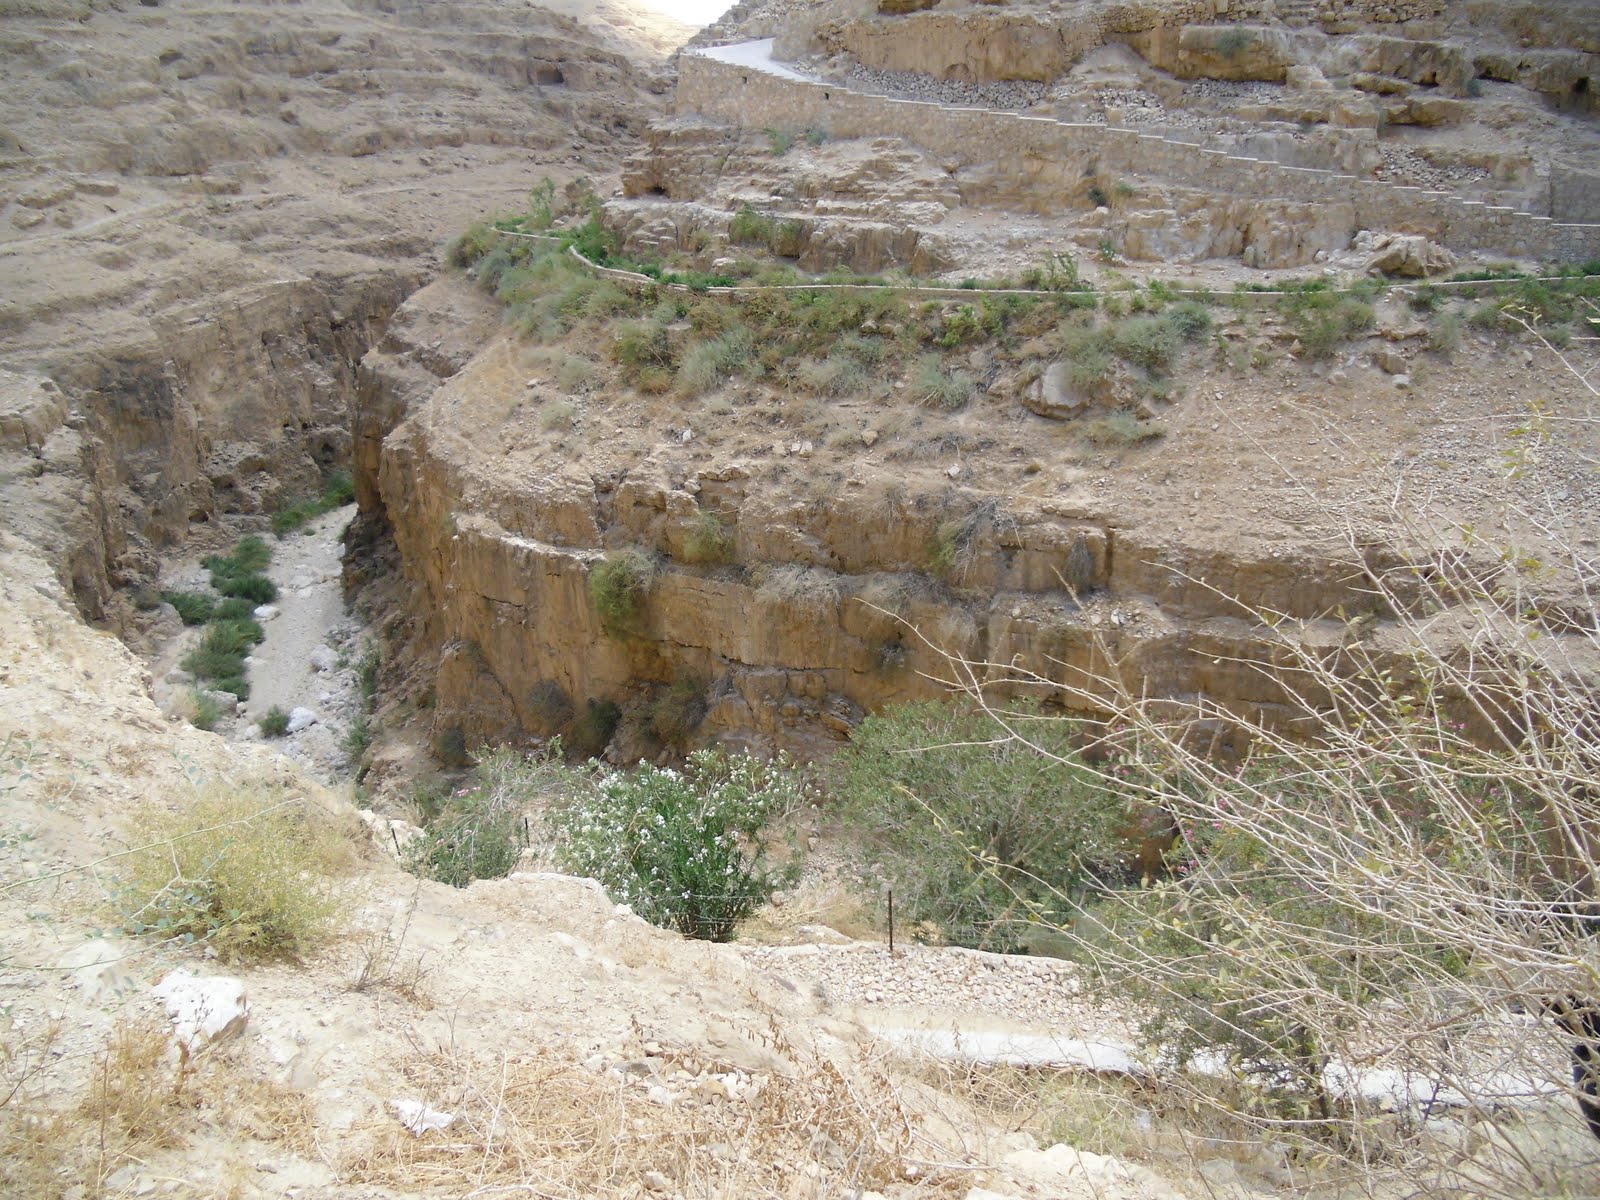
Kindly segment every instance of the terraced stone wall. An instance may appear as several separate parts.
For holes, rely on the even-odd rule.
[[[1423,234],[1457,250],[1549,261],[1579,261],[1600,256],[1600,225],[1561,224],[1550,218],[1434,192],[1231,155],[1145,133],[1097,124],[1073,124],[1012,113],[892,99],[777,75],[696,54],[685,54],[680,61],[676,110],[745,128],[819,129],[836,138],[901,135],[946,160],[952,171],[979,166],[1002,200],[1047,213],[1071,202],[1070,183],[1094,176],[1153,179],[1218,195],[1312,203],[1335,200],[1352,205],[1352,235],[1359,229]]]

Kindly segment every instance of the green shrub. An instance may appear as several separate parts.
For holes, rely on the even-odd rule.
[[[222,716],[221,705],[208,691],[193,687],[189,693],[189,702],[190,708],[189,721],[192,726],[203,731],[212,731]]]
[[[261,624],[252,619],[236,619],[232,620],[214,620],[208,625],[199,645],[202,650],[216,653],[245,655],[265,638]]]
[[[448,799],[409,849],[407,864],[412,873],[463,888],[476,879],[503,878],[514,869],[525,845],[525,812],[558,778],[559,743],[545,756],[527,757],[505,749],[486,756],[475,766],[473,782]]]
[[[615,332],[611,348],[612,358],[621,365],[636,368],[649,366],[665,369],[672,367],[672,353],[668,340],[665,325],[655,319],[642,319],[625,322]]]
[[[733,556],[735,545],[734,533],[727,524],[717,513],[701,509],[692,520],[683,547],[683,561],[693,564],[713,564],[730,562]]]
[[[1127,803],[1078,758],[1074,745],[1077,732],[1069,721],[1042,719],[1036,707],[1022,703],[1012,710],[1012,725],[1059,762],[1016,740],[993,717],[960,703],[921,702],[888,709],[863,721],[833,765],[833,791],[852,828],[863,834],[868,861],[878,877],[894,888],[896,906],[908,925],[931,920],[952,943],[1010,950],[1024,944],[1034,905],[1065,920],[1064,907],[1093,873],[1117,864],[1124,847],[1119,831],[1128,816]],[[949,852],[951,837],[967,847],[982,869],[967,854]]]
[[[176,610],[183,624],[190,626],[203,624],[211,618],[216,606],[216,598],[203,593],[168,590],[162,593],[162,598]]]
[[[275,584],[265,576],[260,574],[244,574],[246,575],[228,576],[213,584],[223,596],[246,598],[255,605],[269,603],[277,598],[279,593]]]
[[[525,707],[533,730],[540,736],[549,736],[565,729],[574,718],[574,710],[567,692],[555,680],[546,680],[530,688]]]
[[[793,138],[792,134],[772,128],[765,128],[761,131],[769,140],[772,155],[776,157],[783,157],[792,148]]]
[[[1130,446],[1165,436],[1165,430],[1157,423],[1140,419],[1131,412],[1119,411],[1089,420],[1083,427],[1084,436],[1094,445],[1104,448],[1118,448]]]
[[[244,598],[258,604],[269,602],[277,597],[277,590],[274,584],[260,573],[270,562],[271,550],[260,537],[250,536],[242,540],[228,556],[208,556],[202,563],[209,571],[211,586],[223,596]]]
[[[611,555],[591,569],[588,581],[588,594],[604,631],[611,636],[625,636],[635,631],[654,576],[654,563],[642,550],[632,549]]]
[[[1304,354],[1311,359],[1330,357],[1342,345],[1371,329],[1375,323],[1375,310],[1370,302],[1353,296],[1336,298],[1331,293],[1306,291],[1286,302],[1289,322],[1299,340]]]
[[[960,409],[970,400],[976,386],[971,377],[960,371],[945,372],[938,355],[926,355],[919,359],[912,384],[915,395],[919,403],[949,411]]]
[[[270,564],[272,557],[272,549],[264,539],[256,535],[249,535],[239,541],[227,557],[227,561],[234,565],[240,572],[258,572],[264,570]]]
[[[152,806],[137,812],[131,822],[133,844],[148,847],[120,860],[126,872],[114,892],[127,930],[182,944],[205,942],[227,959],[253,959],[302,955],[336,933],[341,912],[334,877],[353,861],[352,847],[327,813],[299,796],[264,783],[231,781],[186,799],[178,812]]]
[[[866,381],[866,372],[860,360],[847,354],[831,353],[821,361],[809,359],[799,364],[796,373],[799,383],[808,390],[824,395],[838,396],[845,395],[858,390]]]
[[[339,470],[330,477],[322,493],[318,497],[300,499],[281,508],[272,516],[271,525],[273,533],[281,539],[317,517],[353,502],[355,497],[353,478],[347,470]],[[253,570],[259,570],[267,564],[263,561]]]
[[[208,646],[203,639],[201,644],[187,654],[181,661],[181,666],[197,678],[202,680],[219,681],[223,679],[242,678],[245,670],[243,651],[224,645]]]
[[[239,621],[254,620],[254,612],[257,605],[242,597],[230,597],[218,602],[211,616],[218,621]]]
[[[1463,317],[1457,312],[1447,312],[1436,316],[1429,328],[1428,337],[1428,345],[1430,349],[1447,357],[1454,354],[1460,344],[1463,326]]]
[[[1124,320],[1111,330],[1111,346],[1115,353],[1126,361],[1150,370],[1162,370],[1170,366],[1181,350],[1184,336],[1179,324],[1163,316],[1134,317]]]
[[[368,644],[358,659],[356,665],[357,684],[364,708],[369,711],[374,706],[381,666],[381,658],[377,649]]]
[[[1219,36],[1214,44],[1216,52],[1223,58],[1232,61],[1254,44],[1254,37],[1249,31],[1237,29],[1227,29]]]
[[[555,400],[548,403],[541,409],[538,420],[539,428],[545,432],[563,432],[572,429],[577,410],[571,402]]]
[[[450,242],[445,251],[445,262],[451,267],[464,270],[472,267],[493,248],[506,240],[489,223],[480,221],[474,223],[465,231]]]
[[[747,372],[755,361],[752,335],[748,329],[738,328],[711,340],[698,343],[684,354],[674,383],[680,395],[695,396],[708,391],[721,381]]]
[[[761,834],[768,823],[812,799],[808,779],[783,755],[769,764],[743,754],[730,756],[719,750],[700,750],[690,755],[681,771],[644,765],[634,775],[606,772],[578,779],[569,797],[550,812],[558,860],[563,870],[597,879],[616,902],[627,903],[644,919],[692,937],[721,942],[732,939],[737,923],[767,900],[777,882],[768,867]]]
[[[289,714],[280,706],[274,705],[259,720],[258,725],[262,735],[268,738],[279,738],[287,735],[289,722]]]
[[[1190,342],[1199,341],[1208,335],[1212,326],[1212,318],[1208,306],[1199,300],[1189,299],[1177,303],[1165,309],[1161,318],[1172,326],[1183,341]]]
[[[353,763],[359,763],[369,748],[373,739],[373,730],[366,714],[358,713],[350,723],[342,740],[342,744],[348,759]]]
[[[610,742],[621,719],[621,709],[612,701],[591,699],[563,736],[562,740],[568,755],[580,759],[591,759],[599,756]]]
[[[764,248],[769,247],[774,237],[774,223],[772,219],[760,213],[747,203],[740,208],[729,222],[729,239],[732,243],[742,245],[758,245]]]

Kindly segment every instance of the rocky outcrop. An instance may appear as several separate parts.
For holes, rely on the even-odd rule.
[[[510,345],[496,338],[421,405],[409,401],[409,414],[383,442],[376,480],[362,479],[362,494],[387,513],[407,587],[409,654],[432,691],[434,733],[459,745],[547,734],[550,712],[583,713],[591,701],[621,705],[629,756],[661,752],[646,719],[652,701],[672,686],[692,692],[705,713],[692,738],[819,754],[833,747],[865,712],[895,701],[941,693],[958,660],[1033,668],[1062,683],[1056,702],[1092,711],[1109,675],[1155,694],[1208,696],[1250,711],[1289,718],[1283,684],[1249,664],[1263,647],[1254,620],[1227,597],[1248,595],[1252,608],[1311,619],[1308,635],[1338,647],[1346,626],[1323,615],[1367,604],[1363,575],[1311,551],[1233,538],[1227,546],[1186,544],[1161,527],[1123,524],[1112,510],[926,483],[902,489],[839,488],[823,502],[779,460],[687,452],[663,444],[638,454],[607,443],[559,456],[518,436],[544,389],[509,376]],[[626,630],[607,629],[589,599],[588,578],[605,556],[630,547],[655,564],[645,600]],[[727,524],[731,548],[719,562],[694,561],[687,544],[698,519],[709,511]],[[366,368],[379,388],[385,376],[376,361]]]

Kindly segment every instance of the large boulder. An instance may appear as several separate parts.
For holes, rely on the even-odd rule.
[[[1443,247],[1420,235],[1391,234],[1379,237],[1372,243],[1372,251],[1366,263],[1367,273],[1414,278],[1423,278],[1451,271],[1456,265],[1456,257]]]

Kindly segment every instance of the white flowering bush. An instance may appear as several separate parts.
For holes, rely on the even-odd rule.
[[[709,749],[691,753],[681,770],[642,765],[632,773],[603,771],[582,778],[550,816],[558,861],[564,870],[598,880],[615,900],[625,903],[649,922],[709,941],[729,941],[739,921],[765,902],[777,883],[760,836],[764,826],[813,798],[809,778],[784,754],[771,761]]]

